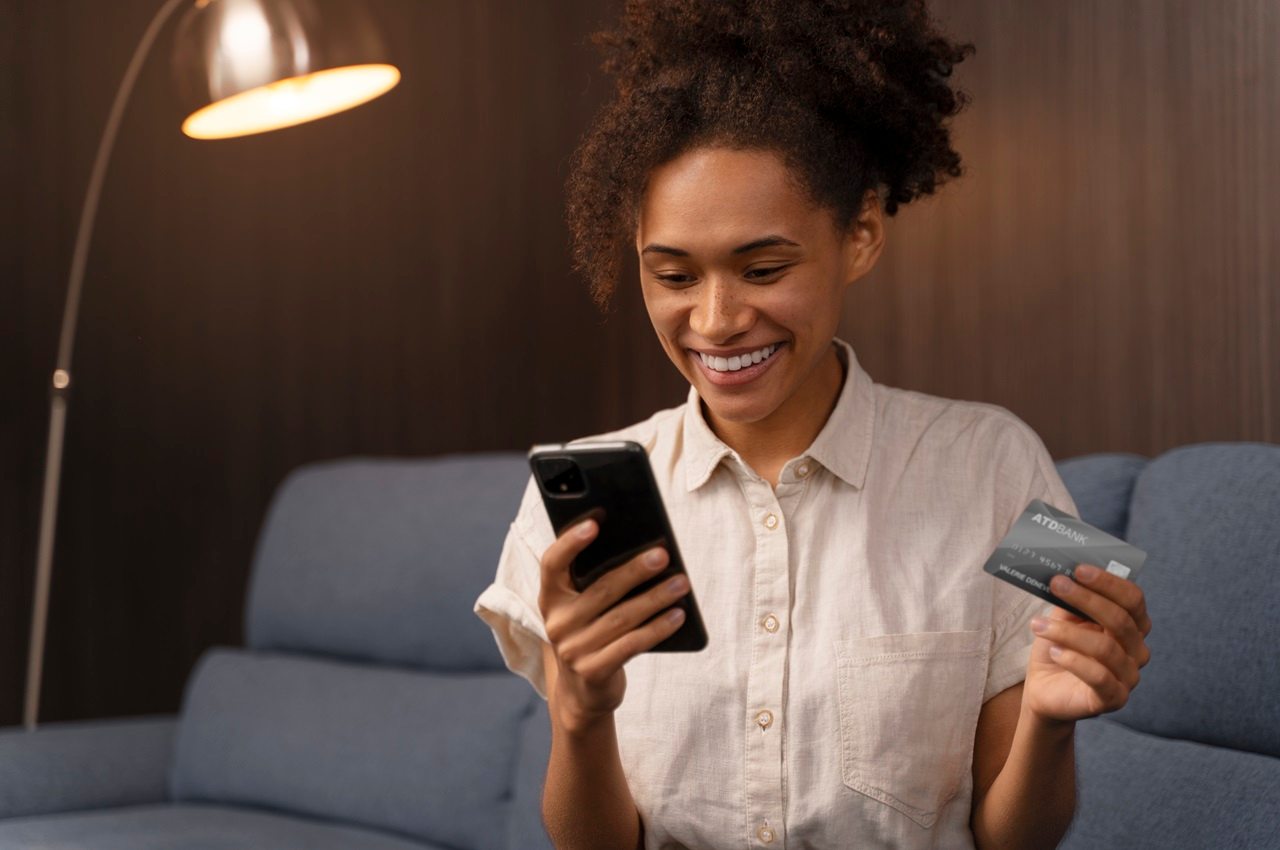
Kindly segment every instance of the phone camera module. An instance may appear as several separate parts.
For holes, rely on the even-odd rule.
[[[575,462],[567,458],[542,458],[537,461],[539,476],[544,488],[550,495],[558,497],[576,497],[585,493],[585,482],[581,470]]]

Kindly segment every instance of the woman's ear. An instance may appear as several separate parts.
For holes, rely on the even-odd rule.
[[[863,204],[857,218],[846,231],[842,248],[844,256],[844,271],[842,282],[844,289],[872,270],[883,248],[885,237],[885,224],[879,194],[873,187],[864,194]]]

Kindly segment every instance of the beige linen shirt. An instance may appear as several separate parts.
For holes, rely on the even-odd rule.
[[[1040,437],[1016,415],[994,404],[943,398],[874,383],[844,340],[833,340],[847,370],[835,409],[807,451],[785,463],[775,490],[708,427],[693,387],[685,403],[618,431],[585,439],[635,439],[648,453],[710,640],[701,653],[645,653],[626,663],[627,690],[615,717],[621,765],[645,827],[645,849],[970,848],[971,769],[976,725],[983,702],[1023,680],[1033,636],[1027,622],[1050,605],[985,573],[983,563],[1032,498],[1079,515]],[[538,604],[541,554],[555,537],[532,478],[505,542],[494,580],[475,602],[475,612],[491,627],[507,665],[546,698],[540,643],[547,639]]]

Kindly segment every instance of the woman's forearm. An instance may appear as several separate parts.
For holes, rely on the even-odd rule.
[[[971,825],[977,847],[983,850],[1009,850],[1027,848],[1055,848],[1064,835],[1074,814],[1075,796],[1074,723],[1054,723],[1041,720],[1023,707],[1008,756],[1002,769],[974,810]]]
[[[550,837],[558,850],[640,850],[642,837],[640,817],[623,774],[612,713],[584,725],[561,720],[551,704],[552,744],[542,804],[543,815]]]

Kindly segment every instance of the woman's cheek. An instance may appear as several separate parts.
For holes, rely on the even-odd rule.
[[[675,302],[672,298],[656,294],[651,296],[646,295],[646,306],[652,326],[662,339],[665,346],[678,347],[678,341],[682,324],[681,316],[683,311],[680,304]]]

